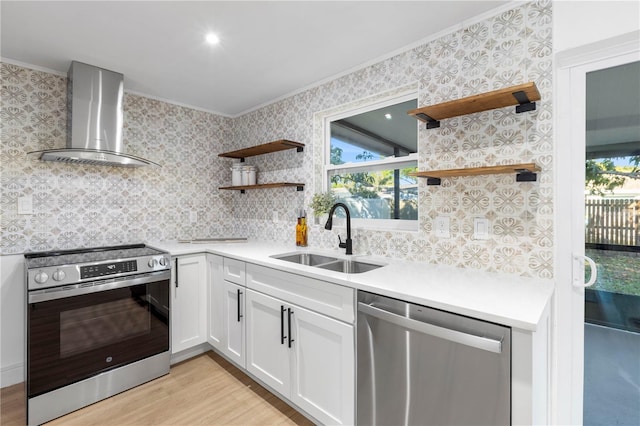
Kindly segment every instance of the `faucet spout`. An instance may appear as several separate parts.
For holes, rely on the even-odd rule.
[[[339,247],[346,249],[346,255],[352,255],[351,223],[350,212],[348,208],[345,204],[341,203],[337,203],[330,208],[328,220],[325,225],[325,229],[330,230],[332,229],[332,223],[333,215],[336,209],[340,207],[344,210],[346,214],[347,230],[347,238],[343,243],[339,235]]]

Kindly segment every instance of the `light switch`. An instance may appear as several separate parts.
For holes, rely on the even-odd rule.
[[[483,218],[477,217],[479,218],[474,218],[474,233],[473,238],[477,240],[484,240],[489,239],[489,221],[487,218]]]
[[[25,195],[27,196],[19,197],[18,200],[18,214],[23,215],[32,215],[33,213],[33,200],[31,195]]]
[[[435,233],[436,236],[442,238],[450,238],[450,218],[447,216],[437,216],[434,223]]]

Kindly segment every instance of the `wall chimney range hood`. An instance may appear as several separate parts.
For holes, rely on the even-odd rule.
[[[37,156],[40,160],[47,161],[128,167],[138,167],[150,165],[159,166],[157,163],[135,156],[124,153],[122,136],[123,124],[124,75],[79,62],[73,61],[68,72],[67,93],[67,141],[66,148],[42,150],[29,152],[28,155]]]

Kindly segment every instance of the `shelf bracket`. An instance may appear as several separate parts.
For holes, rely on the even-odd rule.
[[[422,113],[418,113],[420,114],[416,114],[416,116],[421,117],[426,123],[426,129],[440,128],[440,121],[434,119],[426,114]]]
[[[520,104],[516,106],[516,113],[520,113],[525,112],[536,110],[536,103],[531,101],[530,101],[528,97],[524,91],[518,91],[513,93],[512,94],[518,102]]]
[[[427,185],[441,185],[441,178],[433,177],[427,177]]]
[[[244,188],[243,190],[242,188],[240,191],[241,194],[244,194],[245,192]]]
[[[537,173],[535,173],[527,169],[516,169],[515,171],[517,172],[516,177],[516,182],[532,182],[537,181]]]
[[[304,147],[297,147],[296,150],[296,152],[302,152],[304,151]]]
[[[244,157],[240,157],[240,162],[245,162],[245,158]]]
[[[304,190],[304,186],[300,185],[297,185],[299,186],[296,186],[296,190],[299,192]]]

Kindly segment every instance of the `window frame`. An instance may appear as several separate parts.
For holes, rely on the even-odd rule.
[[[331,122],[359,114],[415,99],[419,99],[418,90],[409,90],[367,103],[354,108],[342,110],[338,113],[324,116],[322,121],[323,129],[322,184],[322,192],[331,190],[330,181],[330,173],[342,172],[346,173],[373,172],[383,170],[418,166],[418,140],[416,140],[416,152],[405,156],[397,157],[392,156],[381,160],[374,160],[365,162],[349,163],[337,165],[330,164],[331,152]],[[376,230],[396,230],[419,231],[419,204],[418,202],[418,216],[417,220],[397,219],[372,219],[352,218],[352,226],[362,228]],[[416,126],[420,125],[416,120]]]

